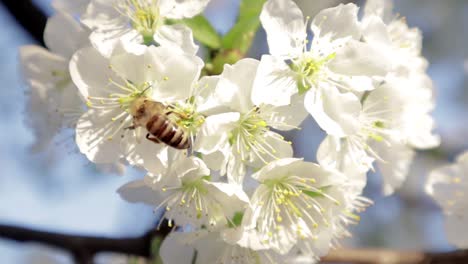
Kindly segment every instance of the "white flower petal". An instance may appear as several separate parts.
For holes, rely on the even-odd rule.
[[[195,94],[199,94],[196,100],[198,107],[197,106],[198,111],[206,116],[214,115],[231,111],[225,103],[225,96],[218,94],[216,91],[220,78],[220,76],[203,76],[198,82],[195,86]]]
[[[63,72],[67,75],[68,74],[67,59],[62,56],[52,53],[45,49],[41,47],[32,45],[22,46],[19,52],[20,59],[22,72],[26,80],[34,80],[39,82],[48,87],[52,87],[55,86],[54,81],[54,72]]]
[[[51,4],[55,10],[57,10],[65,12],[71,14],[77,14],[79,15],[85,12],[86,8],[90,1],[91,0],[72,0],[74,1],[66,0],[53,0]]]
[[[375,80],[372,78],[365,76],[347,76],[339,74],[337,74],[329,77],[332,79],[337,83],[341,84],[344,87],[346,87],[355,92],[362,92],[374,90],[376,87]]]
[[[295,127],[299,127],[301,123],[305,120],[308,115],[308,113],[304,107],[304,100],[301,95],[295,94],[297,95],[292,96],[290,105],[281,106],[273,108],[274,113],[267,122],[274,128],[279,130],[286,131],[293,129]]]
[[[383,48],[391,49],[391,38],[389,34],[387,29],[387,25],[382,21],[382,19],[376,16],[372,16],[365,20],[363,27],[363,33],[365,41],[374,45],[382,45],[382,49]]]
[[[461,207],[455,207],[455,202],[459,202],[462,206],[467,206],[465,203],[466,199],[463,198],[463,196],[457,195],[457,191],[465,192],[468,186],[468,182],[466,179],[466,172],[468,168],[468,150],[457,157],[456,163],[440,167],[433,170],[429,175],[425,187],[426,193],[433,197],[444,210],[449,214],[457,211]]]
[[[466,228],[466,216],[463,212],[458,214],[450,215],[446,217],[444,227],[445,225],[445,230],[448,241],[452,244],[461,249],[465,249],[468,248],[468,231]]]
[[[23,46],[20,50],[20,60],[23,74],[30,88],[29,93],[28,101],[26,109],[29,117],[26,121],[34,133],[36,138],[32,147],[33,151],[45,150],[62,127],[74,127],[76,119],[64,115],[65,109],[70,114],[75,114],[77,118],[82,112],[83,101],[78,97],[78,90],[73,84],[68,73],[68,62],[65,58],[51,53],[45,49],[37,46]]]
[[[270,0],[265,3],[260,16],[261,22],[267,34],[267,38],[270,51],[270,54],[277,56],[293,57],[296,55],[301,53],[307,36],[303,14],[297,5],[292,0]]]
[[[153,96],[155,98],[162,101],[170,101],[185,100],[191,96],[191,91],[194,84],[198,79],[204,64],[200,58],[196,56],[185,54],[177,54],[173,53],[167,54],[171,57],[164,61],[164,68],[162,72],[162,81],[154,91]],[[157,60],[160,57],[156,57]]]
[[[259,181],[263,181],[269,178],[272,178],[284,176],[284,171],[282,170],[278,170],[278,168],[281,168],[291,166],[298,164],[303,161],[303,159],[291,158],[284,158],[286,159],[281,159],[270,163],[263,167],[258,171],[254,174],[251,177]]]
[[[243,190],[241,186],[232,184],[216,182],[207,182],[208,191],[213,195],[220,204],[227,205],[223,208],[224,212],[224,215],[229,218],[233,218],[236,213],[243,212],[247,206],[249,202],[249,198]]]
[[[435,126],[435,122],[433,118],[428,114],[423,114],[421,115],[415,115],[414,118],[411,118],[411,122],[407,122],[405,128],[409,133],[408,141],[410,145],[416,148],[421,149],[430,149],[439,146],[441,141],[440,136],[431,132]]]
[[[392,64],[392,59],[388,57],[385,51],[367,43],[356,41],[349,41],[343,48],[338,50],[334,60],[330,61],[329,66],[333,72],[345,75],[372,76],[385,76],[389,71]]]
[[[236,244],[243,248],[250,249],[256,251],[267,250],[270,248],[262,241],[261,241],[260,237],[256,231],[257,230],[245,228],[242,224],[242,226],[236,228],[232,228],[226,229],[221,232],[221,236],[223,240],[227,243],[232,245]]]
[[[187,233],[179,232],[171,232],[164,240],[160,248],[159,253],[164,264],[176,264],[191,263],[193,259],[193,255],[195,254],[194,248],[187,243],[189,242],[183,242],[187,240],[186,239]]]
[[[107,174],[114,174],[120,176],[121,176],[125,175],[126,171],[127,167],[126,169],[127,163],[126,164],[125,160],[121,160],[121,161],[113,163],[105,164],[97,164],[96,167],[98,171]]]
[[[182,53],[186,53],[194,56],[197,52],[199,47],[194,43],[193,36],[191,29],[184,25],[180,24],[174,25],[164,25],[159,28],[156,32],[154,36],[155,41],[162,46],[166,46],[172,48],[176,47],[180,48]]]
[[[89,4],[86,9],[86,11],[81,17],[81,22],[85,25],[92,29],[95,29],[103,27],[111,28],[113,27],[117,27],[120,25],[124,25],[127,21],[127,19],[123,18],[120,14],[116,8],[117,0],[91,0]]]
[[[203,154],[203,159],[208,167],[212,170],[216,171],[220,171],[220,175],[224,175],[226,174],[225,170],[227,165],[230,148],[229,143],[225,142],[224,146],[221,146],[219,151],[217,151],[207,154]]]
[[[443,166],[432,171],[429,176],[425,187],[426,193],[433,197],[437,203],[441,206],[444,212],[446,222],[445,224],[448,241],[454,245],[461,248],[466,248],[468,245],[468,241],[465,230],[467,215],[466,215],[468,204],[466,197],[466,192],[468,188],[468,182],[466,178],[468,167],[468,152],[464,152],[458,156],[455,164],[447,165]]]
[[[141,44],[143,42],[143,38],[138,31],[129,29],[127,30],[119,31],[111,28],[109,29],[104,29],[96,30],[91,33],[89,37],[91,43],[102,55],[106,57],[110,57],[114,51],[115,47],[121,42],[138,47],[145,46]]]
[[[119,130],[111,129],[119,125],[111,122],[112,118],[120,113],[117,111],[101,111],[97,112],[93,110],[90,110],[82,116],[78,121],[76,131],[76,142],[81,152],[86,155],[88,159],[96,163],[112,163],[118,161],[122,156],[120,135],[124,134],[123,128]]]
[[[123,199],[131,203],[142,203],[154,206],[158,204],[160,199],[159,195],[152,188],[147,185],[144,180],[135,180],[124,185],[120,187],[117,191],[121,197]]]
[[[104,97],[108,97],[108,92],[105,92],[103,88],[108,86],[109,78],[113,77],[117,79],[113,73],[109,68],[109,60],[104,57],[96,50],[92,47],[86,47],[75,53],[70,62],[69,68],[71,77],[73,81],[78,88],[84,100],[87,100],[89,96]]]
[[[138,31],[134,30],[129,26],[131,22],[127,16],[122,15],[121,10],[117,7],[122,4],[117,0],[91,0],[91,1],[87,8],[85,13],[81,16],[81,22],[93,31],[90,36],[90,41],[103,56],[108,57],[111,55],[114,48],[120,40],[129,43],[138,44],[143,42],[143,38]]]
[[[255,105],[259,105],[263,103],[278,106],[282,106],[291,104],[291,97],[298,92],[295,74],[283,60],[269,55],[263,55],[259,64],[256,77],[254,83],[252,93],[252,100]]]
[[[163,78],[161,72],[165,70],[165,61],[160,59],[158,51],[156,52],[157,48],[153,47],[147,48],[140,50],[136,50],[129,46],[122,43],[119,43],[110,59],[110,64],[113,70],[124,80],[130,81],[136,85],[140,85],[146,82],[158,81],[162,81]],[[153,87],[154,89],[158,87]]]
[[[293,150],[291,142],[286,141],[277,133],[269,131],[263,135],[265,142],[265,147],[269,146],[267,150],[270,154],[264,153],[259,153],[262,158],[261,159],[257,156],[254,155],[254,160],[248,163],[248,165],[254,168],[259,168],[265,165],[265,161],[268,162],[278,159],[289,158],[293,156]]]
[[[184,181],[192,181],[201,177],[205,176],[210,175],[210,171],[204,162],[200,159],[193,156],[189,158],[182,158],[176,163],[172,169],[171,173],[172,177],[177,177]]]
[[[216,91],[219,100],[224,102],[234,111],[245,113],[252,109],[253,105],[251,98],[252,90],[259,62],[258,60],[247,58],[238,61],[233,65],[226,64],[217,86]]]
[[[158,172],[163,170],[167,165],[167,161],[161,159],[168,156],[166,152],[168,152],[170,148],[163,143],[157,144],[146,139],[143,135],[144,133],[140,135],[130,132],[126,138],[124,138],[126,144],[124,144],[126,148],[125,150],[125,156],[130,165],[139,167],[144,169],[150,172]]]
[[[228,183],[233,184],[242,185],[244,180],[244,178],[247,172],[247,168],[245,164],[239,156],[235,155],[231,152],[228,158],[227,164],[226,173],[228,179]]]
[[[204,154],[209,154],[213,153],[217,151],[229,140],[228,131],[234,128],[240,117],[240,114],[231,112],[232,113],[227,113],[210,116],[207,117],[198,134],[194,147],[195,150]]]
[[[396,190],[401,187],[406,179],[409,172],[410,166],[416,153],[412,149],[404,144],[397,142],[391,142],[390,147],[386,144],[380,143],[376,149],[379,156],[384,161],[377,161],[378,167],[382,175],[384,183],[383,190],[384,195],[391,195]]]
[[[364,10],[364,17],[365,19],[371,16],[376,16],[381,18],[382,20],[386,22],[390,21],[393,17],[392,11],[393,7],[393,0],[366,0],[366,2]]]
[[[320,165],[326,168],[340,171],[346,174],[348,178],[352,178],[359,181],[362,179],[361,176],[369,171],[372,167],[373,159],[362,149],[352,147],[347,139],[341,139],[330,136],[327,136],[321,143],[317,152],[317,159]],[[365,179],[361,183],[365,186],[366,182]]]
[[[60,12],[59,12],[48,19],[44,33],[44,40],[48,48],[54,53],[59,54],[63,56],[68,59],[84,44],[87,43],[88,32],[70,15]]]
[[[177,19],[188,18],[193,17],[199,14],[203,11],[210,0],[186,0],[182,1],[178,0],[160,0],[160,11],[162,16],[173,19]]]
[[[358,8],[355,4],[347,4],[345,5],[341,4],[336,7],[325,9],[316,15],[313,21],[312,20],[311,28],[314,34],[314,38],[320,38],[329,35],[333,39],[343,38],[350,37],[354,39],[359,40],[361,35],[360,30],[360,26],[357,18]]]
[[[359,100],[353,93],[340,93],[334,86],[323,86],[319,89],[314,89],[309,91],[305,96],[304,104],[306,109],[314,118],[321,128],[329,134],[338,137],[343,137],[347,135],[354,134],[358,128],[358,120],[361,109],[361,105]]]

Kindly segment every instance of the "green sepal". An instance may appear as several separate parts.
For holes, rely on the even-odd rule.
[[[174,24],[178,23],[183,24],[187,26],[192,30],[194,38],[207,47],[211,49],[221,49],[221,38],[209,21],[202,15],[198,15],[194,17],[178,20],[167,20],[166,23],[169,24]]]
[[[244,218],[244,213],[242,212],[236,212],[230,222],[229,220],[228,223],[229,228],[232,228],[240,226],[242,224],[243,216]]]

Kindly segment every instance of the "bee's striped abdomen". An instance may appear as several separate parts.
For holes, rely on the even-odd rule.
[[[164,115],[153,115],[147,124],[146,129],[147,127],[148,132],[162,142],[168,145],[177,149],[187,149],[191,147],[191,142],[186,132],[175,124]]]

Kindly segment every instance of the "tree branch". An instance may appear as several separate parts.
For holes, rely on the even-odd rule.
[[[89,264],[93,262],[94,255],[101,252],[113,252],[148,258],[151,257],[151,244],[154,238],[158,237],[163,238],[169,234],[172,229],[165,220],[161,225],[160,230],[153,230],[140,237],[126,238],[112,238],[85,236],[47,232],[26,228],[4,225],[0,225],[0,237],[20,242],[38,242],[67,250],[74,256],[77,263]],[[462,250],[445,253],[429,253],[413,251],[403,251],[376,249],[339,249],[330,252],[329,255],[322,258],[322,263],[344,263],[367,264],[462,264],[468,263],[468,250]]]
[[[388,250],[376,249],[339,249],[330,252],[326,257],[322,258],[322,263],[333,263],[338,262],[342,263],[371,264],[378,264],[382,263],[389,264],[415,264],[424,263],[425,258],[425,254],[421,252],[405,252]]]
[[[343,263],[366,264],[464,264],[468,263],[468,250],[462,250],[445,253],[428,253],[420,252],[400,251],[377,249],[338,249],[331,252],[326,256],[322,258],[322,263]]]
[[[2,3],[16,20],[40,45],[45,46],[43,38],[43,33],[46,25],[47,19],[47,15],[40,9],[36,5],[32,3],[32,0],[1,0]]]
[[[103,252],[113,252],[144,257],[148,258],[151,257],[151,244],[154,238],[159,237],[165,237],[173,229],[167,226],[167,222],[162,222],[160,230],[153,230],[140,237],[130,238],[112,238],[85,236],[58,233],[42,231],[26,228],[4,225],[0,225],[0,237],[10,239],[19,242],[39,242],[44,244],[61,248],[68,251],[74,256],[77,263],[85,263],[83,264],[93,263],[93,258],[96,253]]]

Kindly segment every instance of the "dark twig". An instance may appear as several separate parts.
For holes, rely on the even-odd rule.
[[[11,14],[16,20],[40,45],[45,46],[43,38],[43,33],[46,25],[47,19],[47,15],[40,9],[36,5],[32,3],[32,0],[2,0],[1,2],[8,10]]]
[[[163,238],[172,230],[165,221],[161,226],[161,230],[153,230],[140,237],[130,238],[110,238],[62,234],[58,233],[39,231],[31,229],[4,225],[0,225],[0,237],[22,242],[38,242],[64,249],[69,251],[74,256],[77,263],[91,264],[96,253],[105,252],[113,252],[148,258],[151,257],[151,244],[154,238],[158,237]],[[339,249],[331,252],[327,256],[322,258],[322,263],[344,263],[367,264],[462,264],[468,263],[468,250],[462,250],[445,253],[429,253],[414,251],[405,251],[374,249]]]
[[[151,243],[155,237],[165,237],[171,230],[166,223],[162,223],[160,230],[153,230],[140,237],[130,238],[110,238],[63,234],[51,232],[40,231],[32,229],[5,225],[0,225],[0,237],[9,239],[20,242],[39,242],[44,244],[61,248],[68,251],[74,256],[77,263],[90,264],[93,262],[93,258],[96,253],[103,252],[113,252],[149,258],[151,255]]]

